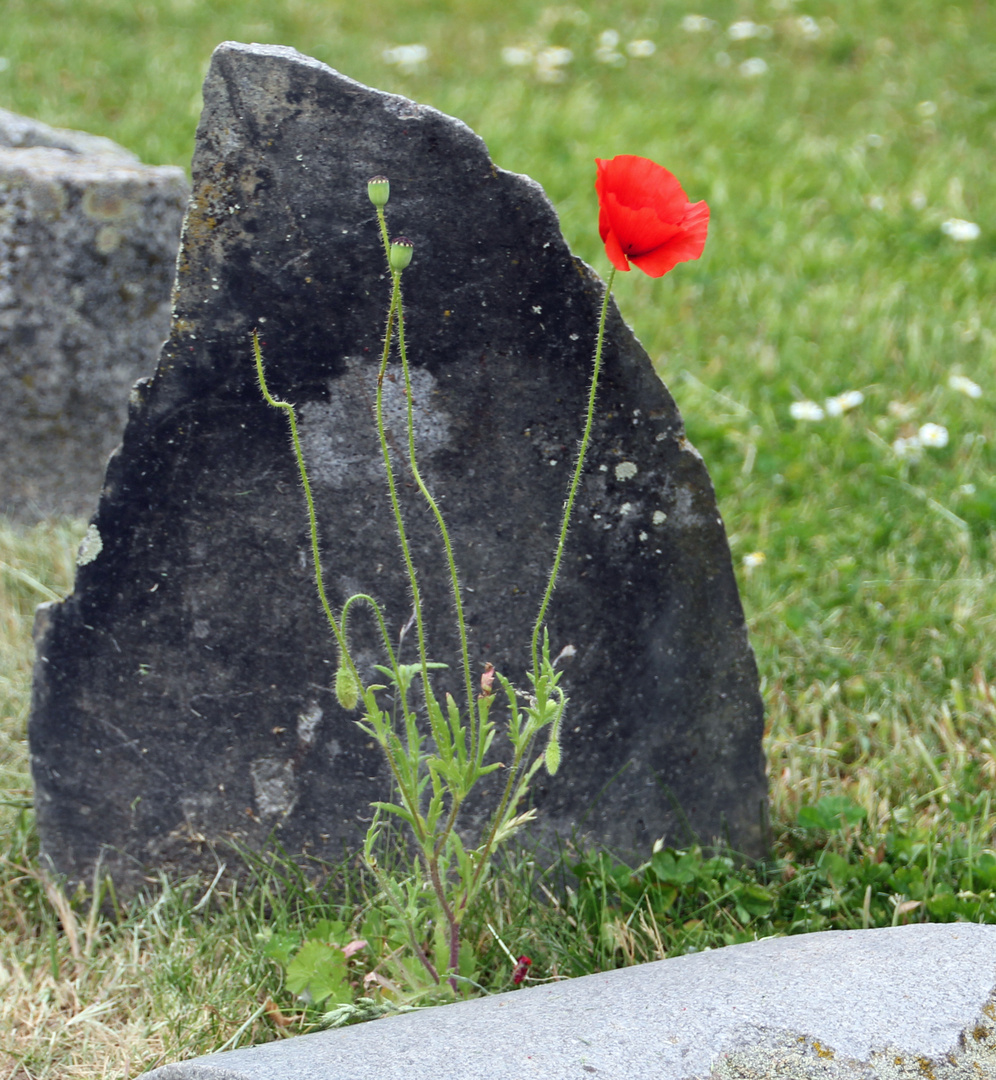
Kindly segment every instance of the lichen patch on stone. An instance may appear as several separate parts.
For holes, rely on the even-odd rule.
[[[82,567],[94,561],[103,549],[103,542],[96,525],[90,524],[79,546],[76,562],[77,566]]]

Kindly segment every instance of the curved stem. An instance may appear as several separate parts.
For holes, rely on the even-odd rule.
[[[391,641],[381,609],[376,600],[367,594],[357,593],[349,597],[343,607],[341,615],[343,636],[346,637],[346,626],[349,610],[355,601],[363,601],[369,605],[378,624],[392,670],[397,670],[397,662]]]
[[[321,565],[317,519],[313,495],[297,427],[295,407],[290,403],[274,398],[269,391],[264,372],[262,353],[258,333],[254,328],[252,336],[258,383],[265,400],[271,406],[285,411],[288,419],[295,455],[308,508],[312,554],[317,589],[324,613],[335,637],[343,660],[348,666],[351,674],[359,684],[359,674],[349,652],[345,636],[332,611],[325,590]]]
[[[589,394],[586,421],[575,468],[566,503],[554,562],[545,594],[538,613],[532,636],[532,667],[535,675],[539,676],[538,647],[539,638],[545,617],[556,583],[574,503],[579,485],[592,428],[597,387],[601,364],[606,316],[616,270],[613,266],[606,285],[598,326],[598,333]]]

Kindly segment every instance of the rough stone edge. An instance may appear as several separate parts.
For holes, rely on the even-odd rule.
[[[108,138],[72,129],[56,128],[28,117],[0,108],[0,148],[11,149],[46,148],[62,150],[75,154],[122,158],[135,163],[141,162],[137,155]]]

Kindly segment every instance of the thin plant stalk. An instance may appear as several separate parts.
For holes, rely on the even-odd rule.
[[[397,313],[400,325],[400,274],[392,273],[392,292],[380,368],[378,374],[375,409],[377,429],[384,461],[390,500],[411,590],[416,623],[420,662],[427,699],[431,693],[429,680],[424,625],[419,585],[401,510],[383,417],[383,379],[389,359],[394,319]],[[382,232],[386,235],[386,224]]]
[[[316,586],[322,607],[336,640],[343,661],[348,665],[351,675],[359,682],[358,673],[350,655],[344,635],[333,613],[327,597],[322,574],[316,511],[310,481],[308,476],[297,426],[295,407],[290,403],[273,397],[269,391],[264,372],[262,354],[258,333],[254,328],[252,336],[258,383],[265,400],[272,407],[283,410],[287,417],[292,439],[293,447],[308,508],[312,554],[315,570]]]
[[[450,538],[442,513],[424,481],[418,468],[414,439],[413,400],[410,372],[405,341],[403,305],[399,301],[397,312],[399,351],[405,383],[410,464],[413,476],[420,491],[435,517],[445,547],[461,644],[461,652],[471,731],[471,759],[475,758],[477,743],[477,726],[474,720],[476,712],[465,620],[458,572]],[[396,285],[400,280],[400,272],[395,277]]]
[[[586,421],[567,500],[565,504],[557,548],[547,587],[534,625],[531,648],[532,656],[532,669],[535,675],[539,675],[538,643],[545,617],[557,580],[574,503],[579,485],[592,429],[597,388],[601,365],[606,317],[616,270],[613,266],[607,281],[599,320],[596,347],[589,393]]]

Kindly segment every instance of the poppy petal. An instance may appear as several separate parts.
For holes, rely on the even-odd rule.
[[[680,262],[690,261],[700,257],[705,245],[709,219],[709,209],[704,201],[692,205],[681,230],[668,242],[654,251],[639,256],[631,255],[631,261],[651,277],[659,277],[664,275]]]
[[[604,174],[604,189],[616,195],[620,203],[634,208],[650,207],[665,221],[679,222],[688,203],[688,198],[677,179],[666,169],[647,159],[631,155],[620,155],[608,162]]]
[[[628,260],[620,245],[615,233],[610,230],[604,238],[604,242],[607,256],[614,267],[619,270],[625,271],[629,271],[630,267]]]
[[[613,193],[608,193],[605,203],[612,230],[616,234],[623,249],[629,256],[649,253],[667,242],[680,231],[681,226],[679,222],[674,223],[662,220],[651,207],[633,208],[619,204]]]

